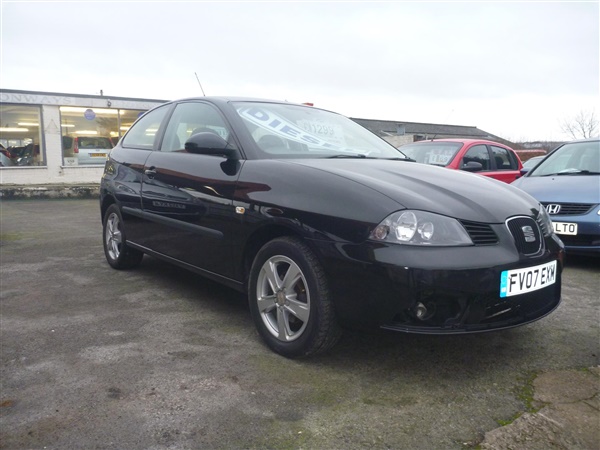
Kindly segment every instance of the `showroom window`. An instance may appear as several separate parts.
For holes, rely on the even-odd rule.
[[[140,110],[123,110],[108,108],[94,108],[64,106],[60,108],[63,161],[65,165],[104,165],[110,151],[116,144],[121,137],[144,111]]]
[[[45,165],[45,155],[42,147],[41,128],[41,115],[39,106],[30,106],[3,104],[0,107],[0,167],[23,166],[41,166]]]

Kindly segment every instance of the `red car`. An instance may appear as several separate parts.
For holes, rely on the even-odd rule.
[[[420,141],[404,145],[398,148],[402,153],[420,163],[435,165],[457,170],[463,170],[487,176],[508,183],[512,182],[521,176],[520,171],[523,165],[514,150],[507,146],[493,141],[474,139],[437,139],[426,141]]]

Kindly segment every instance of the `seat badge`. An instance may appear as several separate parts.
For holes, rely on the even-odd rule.
[[[239,207],[239,206],[235,208],[236,215],[237,214],[241,214],[241,215],[245,214],[245,208],[243,207]]]
[[[524,235],[525,241],[526,242],[531,243],[529,242],[534,242],[536,241],[536,237],[534,231],[532,227],[527,225],[522,227],[521,228]]]

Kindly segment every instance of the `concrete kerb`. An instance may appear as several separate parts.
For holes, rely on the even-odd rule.
[[[60,185],[57,184],[53,185],[0,185],[0,199],[4,200],[45,199],[62,199],[66,198],[79,199],[85,199],[98,198],[100,188],[100,184],[90,184],[82,185],[62,184]]]
[[[533,382],[534,393],[533,401],[542,406],[536,413],[525,413],[509,425],[495,429],[485,434],[485,438],[478,448],[485,450],[510,450],[515,449],[538,450],[554,449],[569,450],[579,449],[584,450],[597,449],[600,441],[600,431],[598,427],[600,411],[600,367],[594,367],[584,370],[562,370],[540,374]]]

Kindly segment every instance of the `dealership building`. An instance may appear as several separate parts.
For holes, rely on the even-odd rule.
[[[98,184],[102,175],[106,156],[114,144],[137,118],[146,111],[166,101],[160,100],[114,97],[102,95],[81,95],[0,89],[0,183],[2,187],[13,186],[67,185]]]
[[[165,102],[165,100],[116,97],[104,95],[84,95],[0,89],[0,197],[25,196],[50,190],[56,191],[84,186],[97,190],[103,171],[106,158],[112,147],[138,117],[146,111]],[[502,140],[475,127],[361,119],[352,119],[396,146],[416,140],[438,137],[454,137]]]

